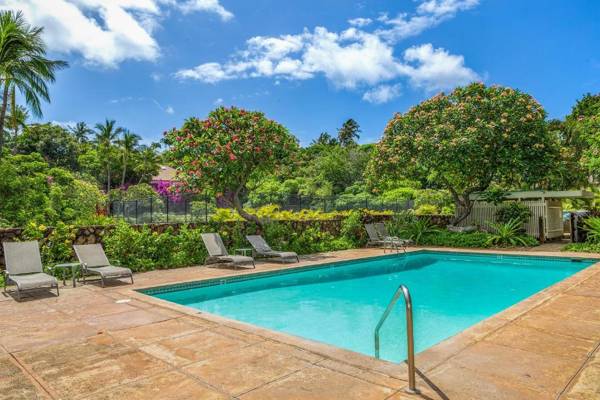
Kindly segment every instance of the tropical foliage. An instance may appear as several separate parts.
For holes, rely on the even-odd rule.
[[[37,152],[27,155],[8,155],[0,160],[0,216],[12,226],[25,226],[28,222],[33,221],[49,225],[60,222],[73,223],[80,219],[87,218],[96,214],[98,205],[102,204],[106,199],[95,184],[78,178],[72,173],[66,169],[50,166]]]
[[[248,181],[257,180],[287,162],[297,149],[296,139],[282,125],[265,117],[263,113],[240,109],[220,107],[210,113],[205,121],[193,117],[186,121],[181,129],[175,129],[166,133],[165,140],[170,146],[167,156],[172,164],[177,168],[183,189],[192,191],[209,190],[229,202],[244,219],[260,223],[257,217],[244,211],[241,198],[248,194]]]
[[[548,133],[545,123],[545,111],[531,96],[510,88],[496,86],[488,87],[478,82],[465,87],[459,87],[449,94],[439,94],[412,108],[404,114],[398,114],[388,123],[381,141],[377,147],[377,154],[372,158],[370,172],[381,179],[391,176],[425,180],[449,191],[457,208],[461,210],[453,222],[457,223],[469,216],[473,203],[472,194],[486,191],[493,183],[507,187],[543,185],[558,156],[558,142]]]
[[[26,103],[33,114],[38,117],[42,116],[41,101],[50,101],[47,82],[54,82],[56,71],[67,66],[67,62],[46,58],[46,46],[42,39],[43,28],[30,26],[24,19],[21,12],[0,11],[0,79],[2,83],[2,103],[0,107],[0,159],[3,155],[3,150],[5,142],[5,132],[6,114],[9,102],[12,103],[12,116],[13,124],[15,126],[18,108],[15,101],[17,89],[23,96]]]
[[[512,219],[505,223],[491,223],[492,232],[487,240],[487,244],[491,245],[504,247],[508,246],[512,247],[519,246],[530,246],[538,243],[531,237],[521,233],[522,221],[518,219]]]
[[[500,205],[496,212],[496,218],[497,222],[502,223],[507,223],[511,221],[518,221],[521,227],[527,222],[531,216],[531,210],[524,204],[520,202],[512,201]]]

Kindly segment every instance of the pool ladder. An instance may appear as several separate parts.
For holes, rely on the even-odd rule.
[[[418,393],[418,389],[416,387],[416,372],[414,356],[414,342],[413,323],[412,302],[410,293],[408,288],[401,284],[397,289],[380,319],[374,331],[375,349],[375,357],[379,359],[380,357],[380,330],[383,324],[393,309],[401,295],[404,295],[406,311],[407,341],[408,355],[407,361],[408,365],[408,371],[409,385],[406,391],[413,394]]]

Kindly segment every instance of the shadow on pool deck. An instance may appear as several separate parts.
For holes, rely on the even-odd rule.
[[[381,361],[353,352],[205,314],[143,295],[131,289],[166,284],[294,267],[299,265],[260,262],[255,270],[237,270],[196,267],[136,274],[136,285],[112,285],[104,289],[95,285],[61,288],[60,298],[41,291],[28,293],[23,302],[16,302],[10,295],[0,296],[0,399],[255,399],[555,399],[600,399],[600,266],[595,265],[454,336],[417,355],[419,397],[406,394],[406,367]],[[383,254],[379,249],[359,249],[302,258],[301,266]],[[535,254],[553,255],[538,248]]]

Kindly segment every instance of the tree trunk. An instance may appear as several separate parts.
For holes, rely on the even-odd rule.
[[[123,187],[125,183],[127,166],[127,159],[126,154],[128,153],[124,153],[123,158],[123,171],[122,176],[121,187]]]
[[[110,159],[109,162],[107,165],[107,196],[111,195],[110,194],[111,184],[111,176]]]
[[[5,82],[3,92],[2,105],[0,111],[0,158],[2,157],[5,139],[4,130],[5,121],[7,105],[9,92],[9,85]]]
[[[451,225],[457,226],[461,222],[464,220],[471,214],[474,203],[474,201],[470,200],[470,194],[460,196],[455,196],[455,206],[457,210],[461,210],[461,212],[458,212],[451,222]]]
[[[262,224],[259,218],[255,215],[247,213],[243,208],[243,205],[240,200],[239,196],[242,189],[241,187],[234,192],[233,197],[233,205],[240,216],[246,220],[250,222],[254,222],[260,227],[262,227]]]

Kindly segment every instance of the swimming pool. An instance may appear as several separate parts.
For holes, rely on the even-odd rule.
[[[468,253],[417,251],[403,255],[391,255],[311,267],[209,280],[143,290],[146,294],[203,311],[344,348],[372,356],[374,352],[373,331],[389,301],[400,284],[407,286],[412,294],[414,321],[415,348],[418,353],[486,318],[591,265],[598,260]],[[398,304],[381,330],[381,359],[398,362],[406,358],[405,316],[403,304]]]

